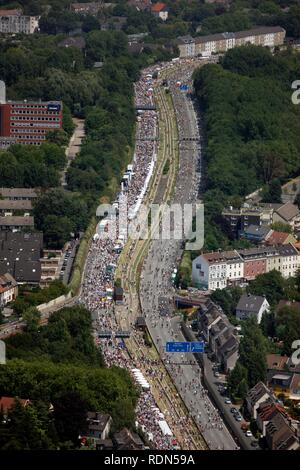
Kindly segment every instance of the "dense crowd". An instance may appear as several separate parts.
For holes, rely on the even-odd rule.
[[[118,261],[119,253],[115,248],[120,241],[121,235],[118,222],[115,239],[108,238],[105,231],[93,239],[87,258],[80,300],[93,314],[95,339],[98,343],[99,332],[109,331],[115,332],[118,328],[114,314],[113,296],[114,280],[114,270]],[[151,162],[155,159],[156,150],[157,116],[155,110],[149,110],[141,113],[138,119],[136,146],[131,177],[128,183],[119,194],[117,200],[120,205],[126,198],[129,208],[135,205],[148,177]],[[157,449],[171,449],[178,443],[170,436],[164,435],[158,424],[158,416],[156,416],[157,404],[150,390],[142,390],[138,402],[136,413],[137,422],[144,432],[152,446]],[[142,359],[130,358],[125,348],[122,340],[118,340],[112,334],[112,338],[101,339],[101,348],[106,365],[110,367],[115,365],[130,370],[135,367],[139,368],[146,365],[141,363]],[[148,92],[151,81],[152,73],[149,69],[135,86],[136,98],[136,105],[154,105],[152,94]]]

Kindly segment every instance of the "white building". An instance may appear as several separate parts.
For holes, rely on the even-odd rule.
[[[17,283],[13,277],[8,273],[5,274],[0,276],[0,307],[3,307],[9,303],[15,300],[18,294],[18,287]]]
[[[236,317],[240,320],[244,320],[248,318],[252,317],[256,318],[258,324],[260,324],[262,319],[262,315],[270,310],[270,306],[266,298],[261,296],[257,296],[248,294],[243,294],[240,299],[237,305],[236,310]]]
[[[20,33],[27,34],[32,34],[38,30],[39,26],[39,21],[40,17],[36,16],[30,16],[22,14],[22,10],[14,9],[16,10],[0,10],[0,33],[9,34],[16,34]]]
[[[199,256],[193,261],[192,272],[192,276],[193,284],[198,287],[204,287],[210,290],[221,289],[226,287],[228,282],[233,282],[243,278],[243,261],[238,252],[234,250],[234,251],[206,253]]]

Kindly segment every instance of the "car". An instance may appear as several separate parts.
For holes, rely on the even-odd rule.
[[[225,403],[226,404],[232,404],[231,399],[227,397],[227,399],[226,397],[224,401]]]
[[[236,421],[239,422],[243,421],[242,420],[242,418],[240,414],[235,414],[235,416],[234,416]]]
[[[258,442],[254,440],[252,441],[251,442],[251,447],[257,448],[258,446]]]
[[[253,437],[253,435],[251,431],[249,430],[247,430],[245,434],[247,437]]]
[[[215,371],[214,374],[215,377],[220,377],[220,373],[217,371]]]

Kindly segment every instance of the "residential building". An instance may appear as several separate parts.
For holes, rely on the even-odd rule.
[[[262,319],[262,315],[270,310],[270,306],[266,298],[261,296],[257,296],[249,294],[243,294],[240,299],[237,305],[236,310],[236,317],[240,320],[242,320],[253,317],[255,318],[258,324],[260,324]]]
[[[249,225],[251,226],[247,227],[241,235],[242,236],[251,242],[257,244],[264,244],[273,231],[269,226],[259,225]]]
[[[18,287],[17,283],[13,277],[8,273],[4,273],[6,274],[0,275],[0,307],[2,308],[9,303],[15,300],[18,294]]]
[[[115,447],[118,451],[127,450],[143,450],[144,448],[144,444],[139,435],[126,428],[125,428],[118,432],[113,435],[113,442]]]
[[[277,413],[281,413],[284,417],[288,419],[288,416],[284,408],[280,404],[276,402],[275,397],[271,396],[267,401],[260,404],[257,410],[257,419],[256,421],[258,428],[264,437],[266,436],[266,427],[267,425]]]
[[[230,206],[222,211],[222,215],[226,222],[232,236],[237,237],[244,234],[250,226],[266,226],[272,224],[273,220],[273,215],[274,209],[266,207],[249,207],[248,204],[238,210]]]
[[[290,225],[291,227],[294,232],[299,232],[300,230],[300,211],[297,205],[290,202],[287,202],[277,209],[274,213],[273,221],[276,222],[282,222],[282,223]]]
[[[0,196],[4,199],[12,201],[32,201],[38,198],[38,190],[33,188],[0,188]]]
[[[38,145],[45,142],[47,134],[51,131],[62,129],[62,101],[51,101],[47,102],[37,101],[6,101],[6,98],[0,102],[0,138],[12,138],[16,143]]]
[[[96,17],[100,10],[101,10],[105,7],[105,3],[102,1],[98,1],[100,2],[77,3],[72,3],[70,6],[71,11],[75,13],[82,14],[88,14]]]
[[[293,301],[281,299],[277,305],[276,309],[276,313],[282,309],[282,308],[287,307],[292,307],[299,310],[300,312],[300,302],[293,300]]]
[[[203,55],[208,55],[220,53],[224,53],[237,46],[252,44],[259,46],[274,48],[283,44],[285,39],[286,31],[282,28],[278,26],[270,26],[272,27],[263,26],[250,30],[232,33],[233,32],[227,32],[205,36],[200,36],[193,39],[195,46],[195,51],[194,56]],[[186,43],[182,38],[178,38],[177,43],[180,53],[180,57],[189,57],[190,43]]]
[[[205,304],[201,305],[198,311],[198,315],[199,331],[208,344],[210,351],[214,354],[216,361],[220,363],[223,369],[227,372],[233,369],[238,359],[239,339],[236,331],[233,325],[229,321],[226,315],[222,311],[222,309],[217,307],[209,298]]]
[[[288,423],[286,419],[280,411],[278,411],[267,424],[265,432],[266,441],[270,450],[299,450],[299,441],[294,431]]]
[[[272,396],[271,392],[266,385],[262,382],[258,382],[253,388],[249,390],[246,396],[246,403],[247,409],[252,418],[257,419],[257,412],[260,405],[270,399]]]
[[[26,284],[39,285],[41,277],[41,264],[40,259],[42,255],[43,237],[41,232],[28,233],[20,232],[8,232],[4,231],[0,233],[0,275],[8,273],[16,280],[18,284]]]
[[[157,2],[157,3],[152,4],[151,8],[151,12],[155,17],[159,18],[164,21],[166,21],[168,18],[168,14],[169,10],[166,4],[161,2]]]
[[[234,251],[220,252],[206,253],[199,256],[193,261],[192,276],[194,285],[198,287],[204,287],[210,290],[221,289],[226,287],[229,282],[233,283],[238,280],[242,279],[244,277],[243,268],[243,261],[237,250],[232,250]]]
[[[0,231],[5,230],[20,231],[26,229],[33,229],[34,227],[34,217],[30,216],[3,216],[5,217],[0,217]]]
[[[21,399],[17,397],[13,397],[1,396],[0,399],[0,410],[3,414],[5,419],[6,419],[8,413],[15,405],[16,401],[18,401],[24,407],[28,406],[31,403],[29,399]]]
[[[290,243],[294,245],[296,242],[296,238],[291,234],[290,233],[277,231],[272,230],[269,234],[265,239],[265,244],[273,246],[277,245],[285,245]]]
[[[127,4],[130,6],[134,7],[139,11],[151,11],[151,7],[152,5],[151,0],[128,0]]]
[[[20,34],[18,33],[27,34],[32,34],[39,30],[39,16],[35,16],[23,15],[22,9],[6,10],[0,9],[0,33],[7,34]]]
[[[83,431],[79,437],[82,441],[86,441],[87,439],[91,441],[94,447],[101,441],[108,439],[112,424],[112,420],[111,416],[107,414],[103,414],[99,412],[88,412],[87,417],[86,430]]]
[[[18,215],[29,216],[33,209],[31,200],[18,200],[0,199],[0,216],[9,216]]]

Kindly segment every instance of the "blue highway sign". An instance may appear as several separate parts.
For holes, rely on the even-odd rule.
[[[166,352],[175,352],[186,353],[190,352],[190,343],[188,342],[167,342],[166,345]]]
[[[196,353],[203,353],[204,351],[204,342],[191,342],[191,352]]]

